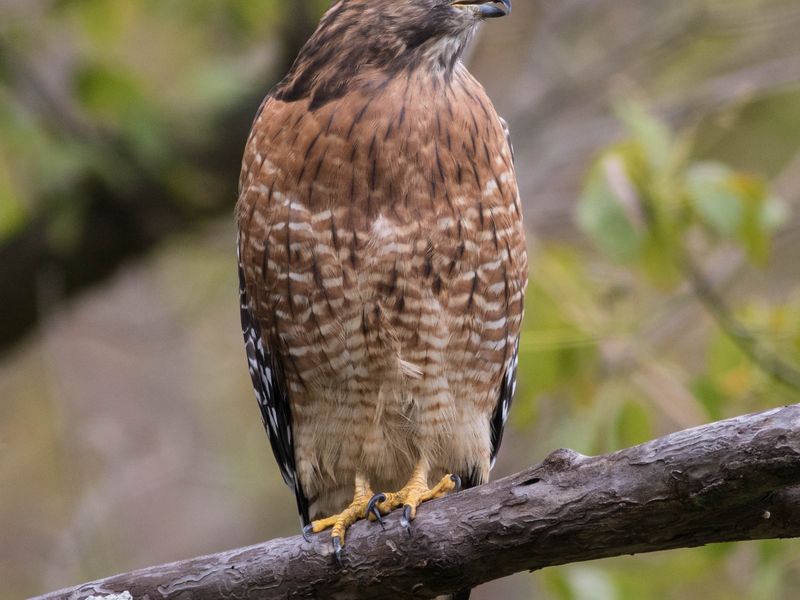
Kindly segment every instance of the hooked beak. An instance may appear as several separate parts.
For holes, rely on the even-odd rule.
[[[511,11],[511,0],[497,0],[493,1],[487,0],[452,0],[451,5],[455,7],[471,10],[483,18],[493,18],[507,16]]]

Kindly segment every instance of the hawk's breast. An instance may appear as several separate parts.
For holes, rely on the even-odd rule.
[[[314,416],[316,429],[306,437],[294,436],[311,453],[340,456],[345,463],[356,463],[371,434],[365,431],[350,449],[339,446],[320,451],[331,431],[342,431],[359,414],[372,423],[390,410],[402,413],[398,432],[412,423],[440,426],[476,414],[487,421],[497,402],[501,380],[511,360],[521,322],[527,267],[523,229],[510,149],[502,125],[482,88],[461,68],[450,85],[428,90],[421,82],[400,78],[368,93],[352,95],[309,111],[306,102],[267,101],[257,120],[246,149],[238,211],[243,261],[248,291],[263,331],[283,363],[298,428]],[[459,401],[471,407],[463,416]],[[318,424],[327,418],[330,431]]]

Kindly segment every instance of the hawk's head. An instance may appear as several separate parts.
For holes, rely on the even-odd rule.
[[[278,99],[295,100],[310,97],[316,107],[340,96],[369,77],[395,75],[401,72],[423,69],[449,77],[480,22],[485,19],[504,16],[511,11],[511,0],[338,0],[324,16],[317,30],[303,48],[289,73],[273,92]]]

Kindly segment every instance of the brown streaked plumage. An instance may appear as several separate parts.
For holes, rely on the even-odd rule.
[[[284,80],[270,93],[258,113],[245,150],[237,209],[243,322],[253,380],[275,453],[285,479],[294,489],[304,523],[345,509],[353,498],[357,475],[369,491],[399,490],[419,466],[428,485],[453,472],[469,486],[485,482],[498,447],[513,389],[527,265],[521,210],[507,134],[486,93],[458,59],[481,18],[505,12],[501,3],[438,0],[341,0],[332,7]]]

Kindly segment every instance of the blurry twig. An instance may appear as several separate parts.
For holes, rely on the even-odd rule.
[[[735,318],[731,310],[721,295],[717,293],[713,285],[689,256],[685,255],[682,260],[683,269],[697,297],[712,316],[723,331],[749,359],[772,378],[795,391],[800,393],[800,370],[783,360],[779,356],[765,348],[754,335]]]

